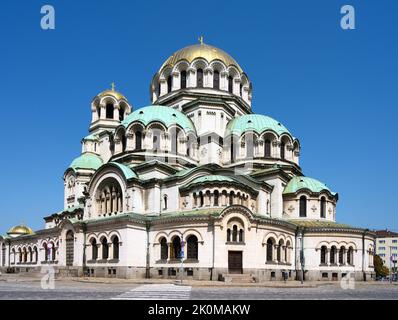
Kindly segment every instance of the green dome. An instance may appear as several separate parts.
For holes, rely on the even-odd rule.
[[[82,169],[86,169],[97,170],[103,163],[102,159],[98,156],[92,153],[84,153],[73,161],[69,167],[75,169],[73,170]]]
[[[295,193],[300,190],[305,189],[307,189],[311,191],[311,192],[318,193],[325,190],[330,192],[331,194],[335,195],[335,193],[332,193],[330,189],[323,183],[315,179],[307,177],[297,176],[292,178],[286,186],[282,194],[286,194]]]
[[[236,118],[229,122],[226,129],[226,136],[233,134],[240,136],[247,131],[253,131],[260,134],[268,130],[275,132],[279,136],[285,133],[291,135],[289,131],[281,123],[270,117],[262,115],[254,114],[250,114],[248,115],[243,115]]]
[[[181,112],[177,110],[170,107],[162,106],[148,106],[137,110],[130,114],[122,123],[126,128],[132,123],[137,121],[141,123],[145,126],[152,122],[156,121],[161,123],[168,128],[175,124],[179,125],[181,127],[187,132],[191,131],[196,132],[195,127],[191,120],[185,115]]]

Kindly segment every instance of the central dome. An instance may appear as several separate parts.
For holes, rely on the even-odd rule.
[[[213,46],[202,43],[200,44],[192,45],[184,48],[177,51],[171,56],[165,62],[160,69],[161,71],[164,67],[169,66],[173,67],[176,63],[182,60],[186,60],[190,63],[198,58],[202,58],[209,62],[216,60],[222,61],[227,67],[232,65],[236,67],[241,74],[243,71],[239,65],[229,54],[222,50]]]

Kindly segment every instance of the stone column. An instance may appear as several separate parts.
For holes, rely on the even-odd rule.
[[[98,120],[98,115],[96,107],[92,112],[92,123],[93,123]]]
[[[160,97],[166,94],[167,94],[167,83],[166,79],[163,78],[159,80],[160,88],[160,93],[159,95]]]
[[[172,91],[179,90],[180,88],[181,83],[180,78],[180,74],[177,72],[173,72],[172,75],[172,89],[171,89]]]
[[[106,117],[106,106],[105,104],[101,104],[100,107],[100,119],[105,119]]]
[[[120,110],[119,104],[115,104],[114,107],[113,119],[115,120],[119,120],[119,108]]]
[[[329,267],[330,265],[330,249],[327,248],[326,250],[325,257],[326,263]]]

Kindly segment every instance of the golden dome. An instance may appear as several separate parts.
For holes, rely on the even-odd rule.
[[[186,60],[190,63],[194,60],[198,58],[202,58],[209,62],[215,60],[219,60],[223,62],[227,67],[231,65],[235,66],[241,74],[243,72],[241,68],[237,62],[228,54],[222,50],[218,48],[202,43],[199,43],[201,44],[192,45],[179,50],[170,57],[165,62],[160,69],[161,70],[168,65],[172,67],[178,62],[182,60]]]
[[[127,100],[122,94],[114,90],[107,90],[102,92],[97,96],[100,98],[107,96],[111,96],[118,100]]]
[[[11,228],[7,233],[7,234],[12,235],[28,235],[33,234],[33,230],[30,228],[26,226],[22,225],[18,225]]]

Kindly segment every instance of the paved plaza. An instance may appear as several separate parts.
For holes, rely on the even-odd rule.
[[[67,300],[168,300],[245,300],[312,299],[323,300],[328,299],[391,299],[398,300],[398,284],[380,283],[356,283],[355,288],[343,289],[339,283],[306,283],[302,286],[296,282],[286,285],[277,283],[260,285],[243,284],[237,285],[226,285],[218,283],[212,286],[205,283],[186,283],[182,285],[175,283],[136,283],[125,281],[80,281],[75,279],[55,280],[53,289],[43,289],[40,279],[4,279],[0,278],[0,300],[20,299],[41,300],[54,300],[58,299]]]

